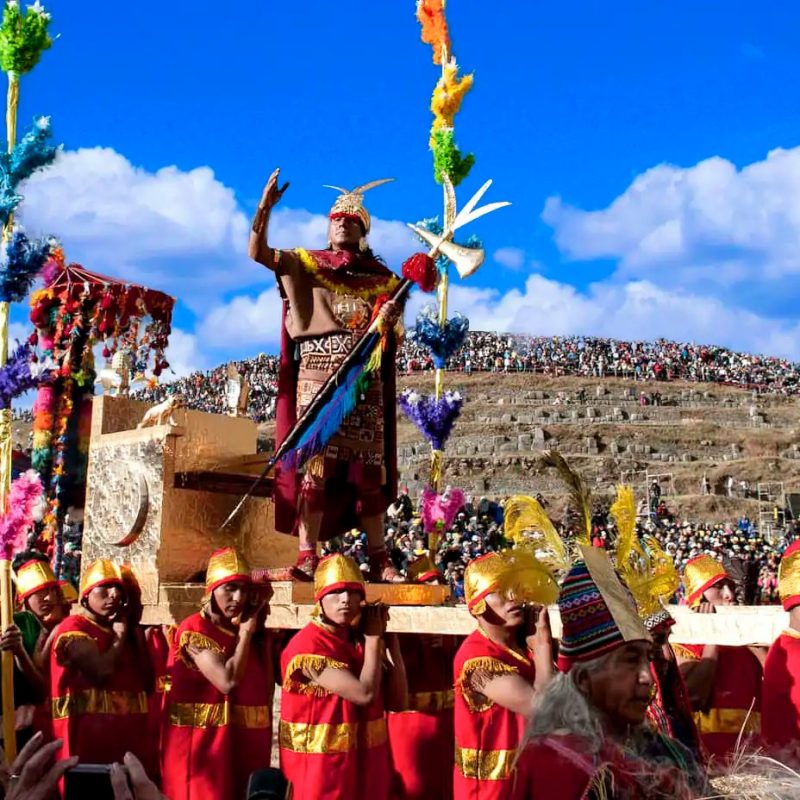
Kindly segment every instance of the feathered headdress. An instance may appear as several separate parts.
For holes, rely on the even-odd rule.
[[[634,598],[640,615],[646,625],[661,622],[664,614],[663,604],[673,596],[680,584],[679,575],[672,559],[661,547],[655,537],[645,536],[640,542],[636,529],[636,508],[633,490],[630,486],[622,485],[617,487],[617,496],[610,509],[617,531],[615,567]]]
[[[329,218],[334,219],[341,216],[357,218],[363,226],[365,235],[370,232],[371,218],[363,203],[363,196],[369,190],[394,180],[394,178],[385,178],[372,181],[350,190],[338,186],[324,185],[324,188],[329,188],[339,191],[340,195],[336,200],[329,213]]]
[[[532,547],[523,545],[499,553],[506,566],[498,578],[497,591],[520,602],[541,605],[551,605],[558,600],[559,586],[552,572],[545,563],[538,558]]]
[[[581,516],[583,525],[583,529],[576,532],[576,544],[588,546],[591,544],[592,519],[591,508],[591,496],[589,491],[578,474],[572,469],[557,451],[545,451],[543,455],[543,463],[556,469],[567,487],[571,503]]]
[[[541,504],[534,497],[517,495],[509,498],[504,507],[504,536],[517,547],[527,546],[532,549],[536,557],[556,573],[568,570],[570,565],[568,552],[558,532]]]

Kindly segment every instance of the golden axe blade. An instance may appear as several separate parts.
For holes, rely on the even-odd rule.
[[[439,236],[415,225],[409,225],[415,234],[451,261],[454,265],[460,277],[464,279],[474,274],[483,263],[485,258],[485,252],[478,248],[468,248],[450,241],[442,241]]]

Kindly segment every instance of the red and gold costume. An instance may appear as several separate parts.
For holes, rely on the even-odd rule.
[[[244,797],[249,776],[254,770],[269,767],[272,740],[271,707],[274,684],[271,663],[263,632],[254,635],[243,677],[234,690],[227,696],[214,687],[197,668],[187,652],[189,646],[212,651],[226,661],[232,657],[236,644],[236,632],[214,625],[205,610],[186,618],[176,629],[169,659],[170,686],[166,702],[161,764],[164,794],[172,800],[209,800]],[[250,583],[249,567],[235,550],[228,548],[213,554],[210,559],[206,579],[206,602],[212,602],[211,593],[221,584],[236,582]]]
[[[525,724],[523,717],[495,703],[477,690],[474,685],[476,679],[483,679],[515,673],[533,685],[535,669],[531,658],[493,642],[480,628],[468,636],[458,650],[453,665],[455,692],[455,763],[453,776],[455,800],[508,800],[515,797],[515,776],[513,769],[516,752],[522,740]],[[494,552],[471,561],[465,573],[465,595],[469,611],[476,617],[486,612],[485,598],[496,590],[507,563]]]
[[[717,650],[717,662],[711,706],[707,711],[696,710],[694,716],[703,746],[710,756],[725,758],[733,753],[740,735],[758,735],[761,725],[761,697],[762,667],[757,657],[746,647],[719,646]],[[687,592],[687,603],[694,608],[702,602],[705,591],[724,580],[731,580],[721,563],[708,556],[699,556],[687,563],[684,576]],[[702,660],[704,645],[674,644],[673,648],[678,656],[685,660]]]
[[[112,628],[100,625],[81,614],[75,614],[62,621],[56,629],[50,657],[50,671],[52,726],[55,737],[63,739],[63,745],[57,757],[62,759],[77,754],[83,763],[104,763],[121,762],[126,752],[133,752],[151,773],[157,764],[156,743],[148,737],[148,708],[146,678],[142,675],[136,655],[128,644],[116,663],[113,674],[100,685],[94,685],[79,671],[68,665],[69,644],[77,640],[91,640],[102,654],[115,642]],[[83,600],[94,587],[105,585],[124,586],[120,568],[111,561],[101,559],[90,565],[82,577],[80,595]]]
[[[27,598],[39,591],[54,588],[61,588],[49,564],[39,560],[31,560],[20,566],[16,573],[16,587],[18,603],[24,607]],[[42,732],[46,741],[51,741],[53,737],[52,730],[52,711],[49,690],[49,653],[47,658],[43,660],[40,666],[45,684],[48,688],[48,694],[45,700],[36,706],[33,717],[32,727],[35,732]],[[37,645],[37,652],[41,652],[41,648],[50,632],[45,630]],[[40,618],[40,623],[44,623]]]
[[[332,250],[308,251],[301,249],[289,251],[274,250],[273,268],[283,300],[283,318],[278,396],[276,415],[276,439],[279,444],[331,374],[336,370],[370,324],[379,302],[391,295],[400,280],[366,249],[365,237],[362,251]],[[275,486],[276,528],[285,533],[295,533],[299,493],[313,511],[324,511],[320,537],[327,540],[352,528],[361,516],[381,515],[396,494],[394,339],[390,333],[381,366],[364,395],[322,452],[308,460],[302,484],[294,470],[278,470]],[[340,195],[330,212],[330,219],[342,216],[357,219],[366,236],[370,228],[370,217],[362,202],[369,185]]]
[[[351,630],[327,623],[319,616],[297,633],[284,650],[281,657],[282,691],[279,741],[281,769],[293,787],[293,800],[377,800],[388,797],[390,780],[385,717],[381,691],[367,708],[362,708],[313,683],[312,675],[327,668],[348,670],[357,677],[361,674],[364,656],[362,646],[355,641]],[[315,575],[315,599],[318,603],[326,594],[347,589],[365,594],[364,581],[355,562],[340,555],[333,555],[321,561]]]
[[[800,751],[800,632],[791,627],[783,632],[771,646],[765,662],[762,690],[762,736],[766,746],[781,749],[793,747]],[[796,540],[783,553],[779,571],[779,593],[784,609],[790,611],[800,605],[800,540]]]
[[[452,797],[452,782],[454,743],[454,695],[452,677],[452,665],[460,641],[459,637],[421,634],[399,634],[399,641],[408,680],[408,709],[401,712],[390,712],[387,717],[388,737],[392,768],[391,800],[421,800]],[[408,567],[409,581],[424,582],[442,577],[427,556],[423,556]]]

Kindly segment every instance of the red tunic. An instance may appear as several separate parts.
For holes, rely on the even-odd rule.
[[[688,800],[696,796],[687,783],[684,770],[662,758],[657,761],[637,759],[609,742],[604,743],[598,753],[590,752],[584,741],[576,736],[563,734],[546,736],[536,740],[521,752],[518,766],[521,795],[526,800],[592,800],[601,796],[617,800],[673,800]]]
[[[454,663],[455,705],[455,737],[454,800],[509,800],[518,797],[519,783],[513,770],[516,751],[522,740],[526,720],[522,716],[500,706],[469,687],[469,680],[474,671],[497,675],[516,673],[533,685],[535,677],[534,666],[530,659],[490,640],[479,628],[466,639],[459,649]]]
[[[155,682],[155,688],[148,699],[149,736],[159,744],[159,754],[163,727],[165,697],[169,686],[168,663],[169,652],[176,628],[170,625],[165,635],[163,626],[158,625],[146,628],[145,637],[148,654],[152,665]]]
[[[351,641],[346,631],[313,620],[296,634],[283,651],[281,658],[282,689],[280,733],[280,767],[292,785],[294,800],[386,800],[389,789],[389,774],[385,716],[380,692],[370,707],[363,709],[333,693],[308,682],[304,670],[346,669],[358,677],[363,665],[363,649]]]
[[[762,669],[758,658],[745,647],[719,646],[718,659],[711,707],[707,712],[695,711],[694,717],[702,743],[709,755],[719,759],[728,757],[734,752],[740,733],[744,728],[745,735],[758,735],[761,724],[761,693]],[[697,660],[702,657],[704,645],[686,645],[674,644],[674,650],[680,657]]]
[[[117,660],[114,673],[99,686],[93,684],[79,672],[66,666],[65,652],[69,643],[79,639],[91,639],[103,654],[114,642],[114,632],[77,613],[67,618],[57,626],[50,657],[50,681],[54,737],[64,739],[57,759],[78,755],[83,763],[104,763],[121,762],[128,751],[134,753],[151,773],[157,764],[157,744],[148,737],[148,707],[145,680],[138,666],[139,661],[130,644]]]
[[[401,634],[399,638],[408,680],[409,696],[409,711],[388,714],[387,724],[392,767],[391,800],[421,800],[452,797],[452,778],[454,747],[454,694],[452,686],[452,665],[459,641],[458,637],[417,634]]]
[[[770,648],[765,665],[762,692],[762,734],[766,745],[782,749],[788,746],[800,747],[800,633],[791,629],[783,632]]]
[[[167,698],[162,745],[163,793],[172,800],[215,800],[244,797],[249,774],[255,769],[268,767],[270,763],[271,741],[271,709],[274,681],[263,635],[254,636],[243,679],[228,696],[217,690],[200,672],[186,654],[186,646],[193,645],[216,652],[227,661],[234,653],[236,634],[215,625],[200,612],[188,617],[177,629],[169,655],[170,687]]]

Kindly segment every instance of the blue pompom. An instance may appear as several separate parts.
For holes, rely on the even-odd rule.
[[[469,321],[467,317],[458,313],[448,320],[440,327],[435,309],[431,306],[425,306],[419,313],[416,323],[416,329],[413,333],[413,337],[429,349],[436,369],[444,368],[448,359],[463,345],[469,328]]]

